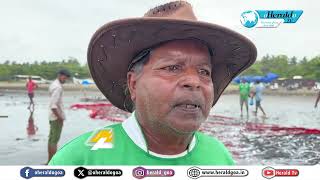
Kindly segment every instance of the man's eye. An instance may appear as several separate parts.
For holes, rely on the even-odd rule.
[[[181,69],[179,65],[172,65],[168,66],[163,68],[163,69],[168,71],[171,72],[175,72]]]
[[[211,75],[210,71],[209,71],[205,69],[200,69],[199,72],[200,75],[209,76]]]

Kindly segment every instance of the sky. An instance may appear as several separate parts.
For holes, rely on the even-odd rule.
[[[141,17],[147,10],[170,0],[56,0],[0,0],[0,64],[7,60],[19,62],[50,61],[57,61],[71,57],[77,58],[81,63],[85,64],[88,44],[94,32],[101,26],[108,22],[122,18],[133,17]],[[198,20],[204,21],[225,26],[234,30],[246,36],[254,42],[258,50],[258,59],[267,54],[272,55],[277,55],[284,54],[290,57],[295,56],[301,59],[305,56],[309,58],[320,55],[320,25],[319,20],[320,16],[317,8],[320,7],[320,1],[312,0],[218,0],[189,0],[193,7]],[[248,10],[303,10],[304,12],[296,24],[283,24],[277,28],[245,28],[240,22],[240,17],[241,13]]]

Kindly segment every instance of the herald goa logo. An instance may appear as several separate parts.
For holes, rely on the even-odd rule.
[[[106,149],[114,148],[113,147],[113,129],[111,128],[104,128],[106,129],[102,129],[94,131],[92,135],[89,138],[86,143],[87,146],[92,146],[91,150]]]
[[[265,178],[270,179],[276,176],[280,176],[285,177],[283,176],[290,177],[297,176],[299,175],[299,171],[296,169],[275,169],[271,167],[267,167],[263,169],[262,170],[262,176]]]

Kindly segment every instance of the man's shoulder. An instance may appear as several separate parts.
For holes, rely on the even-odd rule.
[[[62,88],[62,87],[58,79],[54,80],[50,85],[49,88]]]
[[[90,138],[94,138],[93,136],[99,132],[100,131],[108,129],[112,129],[117,130],[121,127],[121,123],[116,123],[118,124],[114,124],[100,128],[97,129],[83,134],[79,136],[72,140],[61,148],[61,149],[66,148],[72,148],[76,146],[77,147],[86,146],[89,139]]]
[[[51,83],[49,86],[49,90],[54,88],[55,86],[56,88],[56,81],[55,80],[52,82]]]
[[[216,152],[219,152],[225,154],[229,154],[229,152],[225,146],[221,141],[214,137],[212,137],[200,132],[196,132],[198,133],[196,134],[199,145],[203,147],[207,147],[205,149]]]
[[[196,133],[196,134],[198,142],[198,147],[200,150],[201,154],[210,154],[214,162],[218,164],[225,165],[225,164],[229,165],[233,165],[234,163],[232,156],[228,150],[222,142],[215,138],[207,135],[203,133],[199,132]]]
[[[196,135],[198,139],[201,143],[205,143],[209,145],[217,145],[221,146],[220,145],[224,146],[223,143],[214,137],[207,135],[201,132],[197,132]]]

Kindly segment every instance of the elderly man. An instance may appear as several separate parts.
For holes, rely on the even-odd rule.
[[[143,18],[127,19],[112,22],[100,28],[92,38],[88,51],[88,62],[92,76],[99,88],[112,104],[121,109],[132,113],[130,118],[122,123],[112,125],[96,131],[87,133],[75,139],[60,149],[50,162],[51,165],[207,165],[230,165],[234,164],[232,157],[223,144],[216,139],[203,134],[197,131],[202,123],[207,119],[211,108],[217,101],[223,91],[234,77],[254,63],[256,56],[256,48],[248,39],[235,32],[220,26],[197,21],[190,4],[183,1],[178,1],[162,5],[148,11]]]

